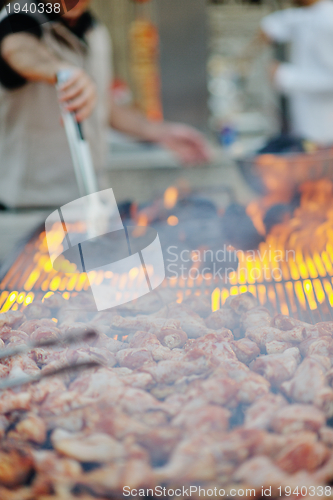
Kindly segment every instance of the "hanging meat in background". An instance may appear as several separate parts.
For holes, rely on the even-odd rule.
[[[151,18],[151,8],[147,5],[137,5],[136,10],[136,19],[131,23],[129,35],[131,66],[131,70],[134,87],[134,92],[136,104],[149,120],[160,121],[163,119],[163,115],[161,95],[161,86],[159,62],[159,37],[158,30]],[[147,4],[151,0],[135,0],[135,4]]]

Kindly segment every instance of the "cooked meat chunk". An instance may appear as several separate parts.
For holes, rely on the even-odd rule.
[[[196,313],[200,315],[199,316],[203,318],[207,318],[211,313],[211,303],[209,297],[200,295],[201,296],[193,295],[189,296],[191,297],[186,298],[183,302],[183,304],[187,305],[191,310],[196,311]]]
[[[277,488],[282,485],[286,484],[286,482],[288,475],[276,465],[268,457],[262,456],[258,456],[250,459],[240,466],[235,473],[234,478],[237,482],[241,482],[258,488],[265,487],[272,487],[273,495],[277,494]]]
[[[309,433],[300,433],[298,437],[297,435],[276,455],[275,463],[283,470],[288,473],[293,473],[304,470],[312,472],[319,468],[329,458],[329,450],[324,444],[317,442],[316,435]]]
[[[246,428],[269,429],[271,424],[272,419],[274,418],[277,411],[281,408],[286,406],[287,402],[285,398],[278,394],[274,394],[270,393],[257,400],[245,411],[245,420],[244,424]]]
[[[311,329],[314,326],[312,325],[287,316],[281,315],[283,314],[279,314],[275,316],[274,317],[271,322],[271,326],[279,329],[285,331],[291,330],[297,327],[302,327]]]
[[[222,328],[226,328],[232,330],[239,327],[240,321],[240,317],[236,314],[234,310],[230,308],[224,307],[212,313],[205,321],[207,327],[214,330],[218,330]]]
[[[203,319],[200,316],[187,306],[185,304],[171,303],[160,311],[158,312],[157,316],[161,318],[171,319],[175,319],[179,321],[181,327],[186,333],[189,338],[197,338],[202,336],[209,332]]]
[[[106,434],[92,434],[88,435],[80,434],[72,434],[59,429],[53,432],[52,437],[52,442],[56,450],[63,455],[69,458],[83,462],[108,462],[124,458],[127,454],[124,445],[112,438]]]
[[[161,344],[170,349],[178,348],[182,348],[185,344],[188,338],[186,334],[182,329],[173,327],[167,327],[160,328],[160,330],[154,329],[156,336],[161,343]]]
[[[24,332],[30,336],[34,331],[41,327],[56,328],[56,325],[52,320],[48,319],[31,319],[33,320],[28,320],[21,324],[19,330],[23,332]]]
[[[259,306],[250,310],[242,315],[241,321],[244,331],[248,328],[257,327],[266,327],[270,326],[271,322],[271,317],[267,309],[263,307]]]
[[[315,326],[318,330],[320,336],[332,336],[333,334],[333,322],[331,321],[329,322],[322,322],[315,325]]]
[[[252,370],[263,376],[270,382],[273,387],[279,387],[284,382],[292,377],[296,371],[297,368],[300,361],[300,354],[298,349],[294,347],[286,350],[281,354],[274,354],[258,357],[252,365]]]
[[[125,485],[131,488],[152,488],[161,484],[172,489],[193,484],[206,488],[222,487],[230,497],[233,487],[254,488],[261,494],[261,487],[272,488],[272,497],[278,496],[278,487],[315,486],[333,481],[333,432],[330,426],[333,415],[333,322],[311,325],[280,315],[273,317],[249,294],[229,297],[222,309],[212,313],[207,297],[191,296],[181,304],[175,302],[177,293],[163,290],[111,311],[98,313],[89,293],[79,294],[67,301],[57,294],[27,309],[28,321],[21,312],[0,314],[0,349],[26,344],[30,341],[59,340],[58,345],[32,349],[28,354],[7,357],[0,362],[0,377],[20,377],[27,374],[50,375],[54,369],[89,361],[98,361],[100,367],[87,371],[73,371],[0,393],[0,498],[6,500],[60,500],[119,498]],[[93,330],[96,336],[66,345],[66,336]],[[49,311],[58,321],[40,316]]]
[[[11,431],[7,436],[12,439],[17,439],[25,441],[30,441],[37,444],[43,444],[46,439],[46,427],[45,423],[43,419],[34,414],[30,414],[16,425],[15,430]]]
[[[125,349],[117,352],[117,360],[120,366],[123,366],[132,369],[136,369],[141,367],[145,364],[152,362],[153,360],[151,353],[148,349],[144,348],[138,348],[134,349]]]
[[[326,385],[325,375],[330,365],[329,359],[319,356],[309,356],[303,360],[297,369],[292,379],[282,384],[281,389],[286,396],[299,403],[313,403],[320,392]]]
[[[16,487],[24,484],[32,470],[33,462],[31,454],[28,450],[24,449],[7,448],[7,450],[5,445],[0,452],[0,485],[8,487]]]
[[[277,411],[271,423],[271,428],[276,432],[284,434],[297,432],[305,430],[308,430],[316,432],[325,425],[325,416],[320,410],[310,405],[306,405],[292,404],[284,407]]]
[[[333,338],[329,336],[322,336],[318,338],[310,338],[302,342],[299,346],[301,353],[304,357],[308,356],[315,355],[330,357],[333,355]]]
[[[25,313],[28,319],[37,319],[48,318],[52,317],[51,310],[45,305],[41,302],[36,301],[30,304],[26,307]]]
[[[171,384],[185,376],[196,374],[207,373],[212,369],[213,364],[207,359],[200,350],[195,360],[187,355],[180,359],[161,361],[156,364],[148,364],[142,367],[141,370],[151,374],[155,382],[163,384]]]
[[[247,292],[240,295],[233,296],[229,296],[226,301],[225,306],[230,308],[234,310],[238,315],[240,315],[256,307],[258,303],[255,297],[251,293]]]
[[[45,298],[43,302],[46,307],[50,309],[60,309],[60,308],[65,306],[67,302],[60,293],[54,293],[54,294],[46,298]]]
[[[0,314],[0,329],[4,328],[5,327],[10,327],[10,329],[15,329],[25,321],[25,316],[22,312],[18,311],[8,311],[8,312]]]
[[[225,432],[228,428],[231,414],[228,410],[215,405],[202,405],[200,401],[193,400],[193,401],[186,405],[172,421],[172,425],[183,428],[185,430],[189,433],[206,432],[204,433],[215,432]]]
[[[0,398],[0,414],[6,414],[15,410],[30,410],[31,402],[31,395],[27,392],[15,392],[9,389],[1,393]]]
[[[217,332],[207,334],[197,339],[193,340],[189,340],[185,346],[185,350],[188,352],[195,350],[203,351],[205,354],[214,356],[218,359],[228,358],[235,359],[236,357],[234,352],[229,341],[234,338],[229,330],[224,329],[223,331]]]
[[[288,342],[273,340],[273,341],[266,343],[265,348],[266,346],[266,351],[268,355],[273,354],[280,354],[289,349],[293,347],[294,347],[294,343]],[[301,349],[301,343],[298,348]]]
[[[257,343],[257,344],[264,353],[266,346],[266,344],[274,341],[291,342],[300,343],[306,339],[306,332],[304,328],[300,327],[296,327],[292,330],[284,331],[268,326],[259,326],[257,327],[251,327],[247,329],[245,334],[247,338]]]

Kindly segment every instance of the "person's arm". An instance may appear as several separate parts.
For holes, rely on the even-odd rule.
[[[117,105],[113,99],[111,98],[110,110],[111,109],[109,122],[110,126],[121,132],[135,137],[140,140],[145,141],[155,142],[156,138],[156,130],[157,124],[146,119],[140,111],[130,107]]]
[[[295,25],[300,21],[301,9],[291,8],[275,12],[274,12],[264,17],[261,22],[260,31],[262,40],[269,42],[286,43],[291,41]]]
[[[281,64],[277,64],[273,75],[273,81],[278,90],[288,94],[299,92],[321,93],[332,92],[333,90],[333,71],[321,72],[308,71],[295,65],[288,63],[283,63]]]
[[[38,81],[55,85],[58,71],[65,68],[72,70],[72,75],[70,79],[60,87],[59,92],[60,101],[67,102],[66,108],[70,111],[74,112],[78,121],[82,121],[89,117],[93,110],[96,102],[96,86],[89,76],[82,70],[60,60],[48,50],[41,40],[31,34],[25,33],[17,33],[6,36],[2,41],[0,47],[2,58],[13,70],[24,78],[29,81]]]
[[[15,33],[6,37],[1,44],[1,56],[11,67],[14,70],[23,77],[30,81],[43,81],[50,84],[55,84],[57,72],[65,65],[61,61],[51,54],[45,46],[33,35],[26,33]]]
[[[203,136],[195,129],[189,126],[182,124],[167,122],[156,123],[148,120],[138,111],[132,108],[119,106],[112,100],[111,104],[110,119],[110,126],[119,131],[130,135],[144,141],[148,141],[157,143],[175,153],[182,163],[187,164],[200,164],[209,162],[211,159],[211,154],[207,143]]]
[[[313,60],[316,62],[316,66],[309,66],[287,63],[278,64],[275,69],[273,81],[278,89],[285,93],[289,94],[301,91],[311,93],[328,93],[332,94],[333,90],[333,36],[332,29],[328,27],[323,23],[322,29],[318,30],[315,36],[312,36],[311,49]]]

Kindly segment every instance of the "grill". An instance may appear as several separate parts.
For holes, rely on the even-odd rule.
[[[271,314],[280,313],[311,323],[333,320],[332,306],[333,302],[333,233],[328,222],[326,230],[321,232],[322,237],[310,245],[303,240],[297,238],[293,231],[294,245],[290,244],[290,240],[281,233],[267,236],[266,240],[260,243],[256,251],[240,251],[230,247],[225,247],[222,252],[230,253],[220,265],[224,273],[222,278],[215,278],[213,274],[203,274],[203,268],[210,269],[215,268],[204,259],[214,251],[200,248],[191,254],[191,260],[187,269],[187,278],[167,278],[162,285],[165,289],[174,290],[176,296],[179,304],[192,296],[204,297],[210,299],[212,312],[220,309],[225,303],[228,297],[250,292],[257,298],[259,303],[268,309]],[[61,268],[68,272],[60,272],[53,269],[48,250],[44,228],[37,228],[35,233],[24,242],[0,273],[0,312],[23,309],[35,301],[39,301],[55,293],[59,293],[67,300],[83,291],[88,291],[91,283],[107,285],[121,290],[128,287],[127,279],[134,281],[139,279],[139,274],[131,272],[127,275],[115,275],[110,272],[93,271],[86,273],[73,272],[76,270],[65,266],[74,266],[65,260]],[[230,406],[229,430],[235,441],[230,441],[232,447],[237,448],[239,438],[241,443],[242,457],[247,444],[247,430],[242,428],[249,403],[248,397],[238,400],[238,392],[235,396],[236,406]],[[103,492],[103,472],[101,478],[94,479],[89,473],[93,473],[96,466],[95,462],[90,460],[83,463],[84,476],[76,486],[78,492],[86,492],[86,488],[97,495],[101,486]],[[163,439],[159,440],[159,433],[155,444],[154,431],[161,426],[163,436],[164,428],[169,429],[168,423],[163,419],[153,431],[152,437],[147,433],[147,442],[143,439],[143,447],[147,446],[149,454],[153,457],[157,456],[156,463],[162,471],[165,458],[156,451],[160,447],[163,452],[165,444]],[[150,391],[145,387],[147,395],[163,400],[163,405],[168,399],[168,390],[173,391],[173,377],[168,374],[170,378],[157,383]],[[205,382],[218,384],[209,390],[213,393],[221,394],[216,389],[221,387],[221,378],[207,378],[205,371],[202,379],[200,374],[195,373],[193,388],[205,388]],[[108,333],[114,338],[107,339],[112,342],[126,340],[130,330],[121,329],[121,323],[117,331],[117,316]],[[54,375],[66,373],[69,377],[67,360],[77,359],[71,353],[69,358],[65,357],[65,372],[61,366],[53,365],[54,371],[44,372],[45,374]],[[97,366],[95,360],[90,358],[94,355],[94,347],[89,348],[89,364],[85,363],[85,359],[79,364],[72,367],[76,369],[85,369]],[[98,380],[98,384],[102,381],[101,398],[105,393],[113,411],[113,403],[117,409],[120,403],[115,399],[111,400],[112,394],[107,385],[103,390],[103,377]],[[254,380],[254,389],[249,389],[245,378],[244,387],[239,393],[245,394],[247,390],[254,399],[256,391],[263,390],[261,383]],[[77,415],[76,411],[85,410],[89,407],[76,407],[76,398],[74,406],[69,405],[69,410],[60,415],[61,419],[65,419],[73,414],[73,419]],[[99,398],[88,404],[93,410],[95,415],[102,414],[103,407],[99,409]],[[120,465],[115,460],[115,465],[118,476],[122,477],[124,467],[128,464],[121,459]],[[58,407],[55,416],[51,412],[50,425],[57,426]],[[54,231],[53,237],[57,240],[56,243],[61,244],[62,233]],[[155,406],[150,412],[150,407],[141,414],[151,418],[155,411]],[[114,492],[111,479],[110,491],[106,494],[105,498],[115,498]],[[218,404],[212,403],[218,411],[224,411],[224,406],[229,407],[219,402]],[[102,458],[98,460],[102,465],[101,470],[97,464],[96,475],[102,472],[105,464]],[[252,375],[257,376],[259,372],[253,373],[244,363],[244,368],[249,377]],[[239,267],[235,270],[231,268],[226,270],[226,266],[237,261]],[[125,318],[127,311],[120,315],[120,319],[131,322],[134,318]],[[230,372],[236,377],[233,366],[234,360],[230,360]],[[331,388],[327,385],[325,389],[325,397],[331,394]],[[14,388],[14,381],[4,379],[3,384],[10,383]],[[207,453],[205,446],[199,452],[205,457]],[[234,380],[228,376],[230,387],[234,387]],[[119,367],[115,366],[119,374],[123,367],[119,361]],[[224,473],[225,477],[232,474],[233,465],[229,474],[228,470]],[[157,423],[161,417],[160,412],[156,411]],[[225,438],[228,444],[228,434],[223,434],[222,443]],[[175,380],[177,380],[177,370],[170,370],[170,373],[175,373]],[[273,386],[270,395],[276,397],[275,390]],[[331,424],[331,412],[327,420],[327,425]],[[183,393],[174,391],[177,397],[181,397]],[[129,403],[133,397],[134,390],[128,398]],[[195,483],[200,484],[200,478],[195,477]],[[46,440],[44,446],[49,446],[51,441]],[[256,429],[251,429],[250,434],[253,430],[256,439]],[[84,350],[79,355],[88,355]],[[167,459],[172,465],[172,456]],[[147,426],[151,426],[151,420],[148,420]],[[62,323],[59,316],[60,325],[64,325],[66,321]],[[192,356],[197,356],[195,348]],[[87,411],[87,419],[92,418]],[[173,442],[173,434],[171,434],[171,446]],[[220,261],[215,257],[214,264]],[[60,435],[59,450],[62,444]],[[192,454],[196,457],[195,447]],[[96,356],[100,353],[96,347]],[[171,484],[177,484],[176,478]],[[208,463],[210,468],[211,461],[209,457]],[[223,362],[228,364],[227,357]],[[137,403],[135,403],[135,411],[137,411]],[[69,453],[73,453],[73,445]],[[322,468],[330,466],[330,462]],[[218,431],[217,440],[221,435]],[[81,231],[78,226],[75,231]],[[249,384],[252,388],[252,378]],[[228,394],[228,384],[225,393]],[[208,452],[210,458],[213,452]],[[83,457],[81,453],[78,462]],[[110,475],[107,467],[106,474]],[[296,349],[289,349],[292,353]],[[162,466],[158,461],[162,459]],[[52,310],[56,316],[55,308]],[[101,405],[105,404],[103,398]],[[38,377],[42,376],[38,371]],[[208,266],[203,265],[206,261]],[[136,374],[135,368],[132,373]],[[218,418],[220,423],[221,414]],[[50,404],[52,409],[52,398]],[[176,436],[174,439],[181,439]],[[289,238],[290,233],[286,233]],[[126,390],[121,387],[121,391]],[[69,422],[73,421],[69,417]],[[191,471],[191,467],[186,466]],[[184,481],[188,481],[186,476]],[[156,472],[155,460],[154,467]],[[98,355],[102,356],[103,352]],[[274,411],[278,412],[279,408]]]
[[[175,290],[180,303],[186,298],[192,295],[204,295],[210,298],[213,312],[221,308],[229,296],[249,292],[256,296],[260,304],[268,309],[272,313],[280,313],[313,323],[333,319],[332,309],[333,301],[333,236],[329,231],[326,236],[326,243],[320,252],[307,252],[300,250],[286,250],[276,237],[270,236],[262,243],[256,251],[243,252],[228,248],[228,252],[235,252],[239,261],[238,270],[230,272],[226,280],[216,279],[210,274],[200,275],[200,264],[194,261],[188,279],[176,278],[167,279],[162,286]],[[87,273],[65,274],[54,270],[49,257],[44,228],[39,228],[31,238],[21,246],[12,260],[3,268],[0,287],[0,312],[24,308],[35,300],[40,300],[51,295],[55,292],[61,293],[65,299],[89,288]],[[99,284],[121,287],[129,277],[125,276],[115,276],[109,273],[91,271],[89,280]]]

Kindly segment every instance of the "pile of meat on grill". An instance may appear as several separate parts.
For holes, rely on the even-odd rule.
[[[271,486],[273,497],[279,486],[312,486],[329,484],[333,477],[333,428],[329,427],[333,414],[333,322],[310,325],[279,314],[272,318],[266,309],[259,306],[251,294],[229,297],[222,309],[211,314],[209,301],[202,297],[190,297],[182,303],[168,302],[166,296],[153,294],[146,299],[145,314],[138,314],[138,308],[132,305],[116,311],[97,313],[89,296],[79,295],[67,301],[55,294],[41,303],[33,303],[22,312],[8,312],[0,315],[1,348],[49,338],[58,338],[88,326],[99,334],[91,342],[53,348],[35,348],[28,354],[5,359],[0,365],[0,379],[50,371],[57,367],[94,359],[102,365],[89,371],[67,373],[61,377],[52,377],[0,393],[0,496],[1,500],[103,499],[122,495],[122,487],[151,488],[157,485],[176,487],[198,484],[207,488],[219,486],[227,490],[235,485],[258,488]]]

